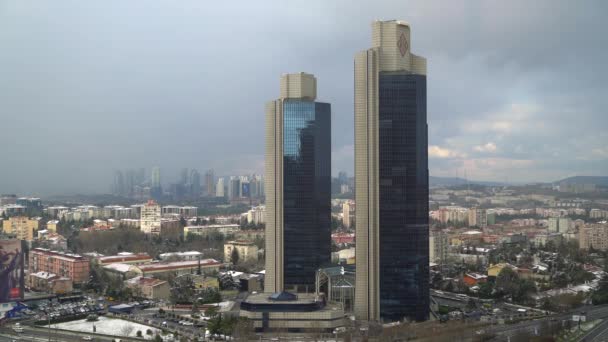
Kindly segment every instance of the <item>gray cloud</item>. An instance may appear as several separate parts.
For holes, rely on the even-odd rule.
[[[352,73],[354,53],[370,46],[371,20],[401,18],[412,24],[412,51],[427,57],[429,65],[428,86],[430,144],[451,152],[444,158],[431,158],[431,174],[453,176],[467,171],[470,178],[522,181],[550,180],[573,174],[605,174],[608,169],[605,107],[608,50],[605,39],[607,6],[603,1],[572,2],[568,1],[455,1],[449,2],[383,1],[355,4],[350,1],[272,1],[212,4],[200,1],[163,1],[127,2],[117,0],[92,2],[72,1],[0,1],[0,119],[4,128],[0,143],[4,148],[0,190],[26,193],[107,192],[113,168],[162,166],[165,180],[171,180],[181,167],[214,168],[220,173],[262,171],[264,102],[277,97],[280,73],[300,71],[314,72],[319,81],[319,100],[332,102],[334,169],[352,171],[353,122]],[[495,152],[474,149],[489,143],[496,144]],[[517,108],[529,109],[525,117],[517,117]]]

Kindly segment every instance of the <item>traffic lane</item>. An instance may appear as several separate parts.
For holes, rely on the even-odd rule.
[[[581,341],[589,342],[592,341],[608,341],[608,320],[606,320],[601,323],[595,327],[581,338]]]

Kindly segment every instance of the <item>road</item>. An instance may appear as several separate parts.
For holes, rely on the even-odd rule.
[[[587,320],[604,319],[608,319],[608,305],[604,305],[600,306],[588,306],[580,308],[573,312],[562,314],[549,316],[545,318],[531,320],[513,324],[508,324],[491,327],[485,330],[498,335],[492,341],[509,341],[509,338],[514,336],[519,333],[523,332],[527,332],[533,335],[537,334],[540,332],[543,322],[548,322],[553,321],[560,322],[571,319],[573,314],[577,314],[584,310],[586,313]],[[597,332],[598,336],[601,335],[608,334],[606,325],[604,328]],[[589,342],[594,340],[585,340]],[[601,324],[603,327],[604,323]],[[604,341],[600,339],[599,341]]]
[[[608,320],[604,320],[604,321],[595,327],[585,335],[581,338],[581,341],[586,342],[603,342],[608,341]]]

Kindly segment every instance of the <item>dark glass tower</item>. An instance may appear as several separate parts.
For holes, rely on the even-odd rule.
[[[331,198],[331,111],[330,104],[315,102],[316,92],[316,81],[311,74],[284,74],[281,85],[281,98],[270,103],[267,108],[266,180],[267,184],[266,261],[267,265],[265,284],[265,292],[278,292],[284,290],[313,291],[317,268],[330,262],[331,230]]]
[[[405,317],[421,320],[427,319],[429,304],[428,279],[428,196],[426,106],[426,76],[406,73],[381,73],[379,79],[379,200],[380,276],[380,317],[386,320],[395,321]]]
[[[406,318],[419,321],[428,319],[429,307],[428,194],[428,148],[426,106],[426,63],[424,59],[409,52],[409,25],[398,21],[379,21],[373,23],[374,48],[358,54],[355,61],[355,162],[356,184],[356,264],[357,268],[356,281],[355,313],[358,319],[369,320],[397,321]]]

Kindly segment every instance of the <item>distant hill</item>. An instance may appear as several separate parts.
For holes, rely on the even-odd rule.
[[[462,178],[454,177],[445,177],[429,176],[429,180],[430,186],[457,186],[461,185],[470,184],[490,186],[502,186],[506,184],[501,182],[484,181],[466,180]]]
[[[570,177],[554,182],[561,184],[594,184],[598,186],[608,186],[608,176],[574,176]]]

